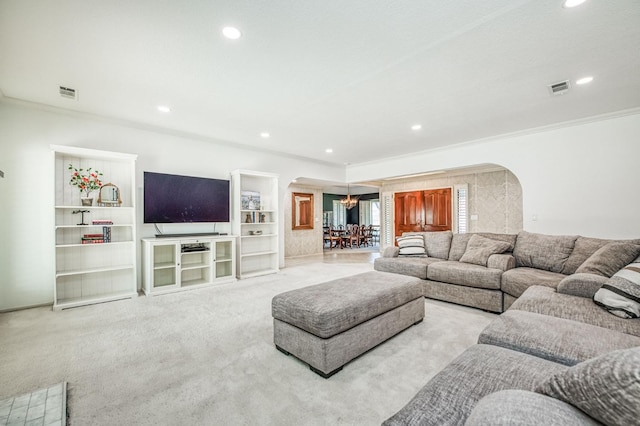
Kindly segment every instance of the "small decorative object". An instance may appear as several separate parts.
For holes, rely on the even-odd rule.
[[[81,223],[76,224],[78,225],[89,225],[86,223],[84,223],[84,214],[90,212],[90,210],[74,210],[73,212],[72,210],[72,214],[81,214]]]
[[[243,210],[260,210],[260,192],[250,191],[241,191],[241,205]]]
[[[120,207],[122,203],[120,192],[119,188],[115,185],[111,183],[106,183],[100,188],[97,202],[99,206],[112,207]]]
[[[260,235],[264,232],[261,230],[256,230],[255,232],[254,230],[254,235]]]
[[[266,221],[266,216],[264,213],[260,215],[260,223],[265,223]]]
[[[91,206],[93,203],[93,198],[90,197],[91,192],[95,190],[99,190],[103,185],[100,178],[103,174],[97,170],[94,170],[90,167],[86,169],[80,168],[76,168],[70,163],[67,169],[73,172],[70,179],[69,184],[78,188],[81,193],[81,201],[83,206]]]
[[[249,213],[246,214],[245,223],[252,223],[252,221],[251,214]]]

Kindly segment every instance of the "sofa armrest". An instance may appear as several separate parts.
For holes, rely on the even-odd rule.
[[[508,426],[512,425],[531,426],[555,424],[569,426],[594,426],[602,424],[575,407],[560,400],[525,390],[502,390],[488,395],[479,400],[471,412],[465,423],[465,426]]]
[[[608,279],[608,278],[600,275],[585,273],[577,273],[570,275],[560,281],[557,288],[557,293],[560,293],[592,299],[595,294]]]
[[[507,271],[511,269],[515,268],[516,264],[514,256],[507,254],[492,254],[487,261],[487,267],[493,269],[499,269],[503,271]]]
[[[389,246],[384,249],[384,250],[382,254],[382,257],[387,258],[398,257],[399,253],[399,248],[395,246]]]

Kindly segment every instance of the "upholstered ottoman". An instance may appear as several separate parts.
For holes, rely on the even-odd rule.
[[[371,271],[279,294],[272,299],[272,315],[274,319],[274,343],[281,352],[293,355],[309,365],[312,370],[326,379],[341,369],[343,365],[414,324],[419,323],[424,317],[424,303],[421,279],[387,272]]]

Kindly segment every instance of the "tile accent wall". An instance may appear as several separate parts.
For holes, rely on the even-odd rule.
[[[469,220],[468,225],[469,232],[517,233],[523,229],[523,223],[522,188],[516,176],[508,170],[499,170],[501,171],[442,177],[431,177],[427,176],[403,181],[396,181],[384,183],[381,192],[386,194],[390,193],[451,187],[460,184],[468,184],[469,217],[478,215],[478,220]]]
[[[318,254],[322,254],[323,250],[322,207],[323,209],[323,193],[321,189],[290,185],[287,191],[283,205],[284,228],[285,258]],[[292,230],[292,192],[310,193],[314,194],[314,230]]]

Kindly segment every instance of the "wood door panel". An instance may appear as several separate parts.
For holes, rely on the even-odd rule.
[[[422,229],[423,217],[423,201],[422,190],[413,192],[399,193],[395,195],[395,235],[400,235],[404,232],[420,231]]]
[[[452,226],[452,217],[451,188],[445,188],[441,189],[417,191],[397,193],[394,196],[394,201],[395,221],[394,225],[395,235],[398,236],[405,232],[428,231],[440,231],[451,230]]]
[[[452,205],[451,202],[451,188],[443,188],[445,189],[429,190],[424,191],[424,217],[425,219],[423,227],[425,231],[438,231],[451,230]]]

